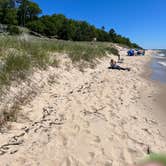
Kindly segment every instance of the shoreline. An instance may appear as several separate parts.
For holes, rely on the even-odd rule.
[[[160,113],[157,113],[157,115],[160,119],[165,126],[166,126],[165,118],[166,116],[166,104],[165,100],[166,96],[166,83],[164,83],[158,80],[155,80],[151,79],[152,73],[153,75],[153,70],[154,70],[151,65],[153,62],[153,58],[155,58],[150,55],[150,57],[151,59],[145,64],[145,68],[146,74],[145,71],[142,75],[142,77],[149,81],[153,83],[154,89],[156,89],[156,91],[158,91],[156,95],[155,94],[154,102],[155,100],[154,104],[159,105],[157,106],[160,111]],[[158,116],[160,114],[162,115]],[[151,52],[150,54],[152,54]],[[154,52],[153,53],[154,55]]]

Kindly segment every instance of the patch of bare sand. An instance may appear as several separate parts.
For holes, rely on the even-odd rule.
[[[159,89],[153,83],[139,76],[145,68],[143,67],[150,59],[150,57],[125,57],[125,63],[121,65],[133,68],[130,72],[124,71],[108,70],[109,59],[108,57],[101,60],[95,69],[86,69],[83,73],[71,66],[66,68],[64,64],[70,64],[67,58],[60,68],[51,68],[52,74],[49,81],[43,87],[41,92],[29,103],[21,107],[24,118],[19,118],[17,123],[11,123],[11,129],[5,133],[0,134],[0,165],[7,166],[23,166],[37,165],[44,166],[96,166],[124,166],[132,164],[145,156],[149,147],[151,151],[160,152],[164,150],[166,146],[165,140],[166,136],[162,133],[165,128],[165,124],[160,122],[154,113],[158,107],[156,103],[155,96],[159,93]]]

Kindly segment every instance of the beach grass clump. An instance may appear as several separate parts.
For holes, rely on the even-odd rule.
[[[161,154],[153,153],[149,155],[143,162],[144,164],[149,163],[159,163],[163,165],[164,166],[166,166],[166,154]]]
[[[21,54],[14,52],[9,52],[9,53],[4,59],[4,61],[1,67],[0,74],[0,85],[7,84],[12,80],[19,79],[17,78],[24,79],[26,76],[26,71],[28,71],[30,67],[30,58],[25,54]]]
[[[105,49],[109,52],[107,53],[113,54],[119,56],[119,52],[116,48],[112,47],[106,47]]]
[[[11,110],[9,111],[11,112],[3,111],[3,120],[4,124],[6,122],[16,122],[17,120],[17,111],[15,109]],[[2,124],[3,124],[3,123],[2,122]],[[1,125],[1,124],[0,123],[0,125]]]
[[[88,44],[82,43],[84,44],[76,44],[73,48],[72,46],[69,50],[69,56],[73,62],[77,62],[81,60],[84,60],[88,62],[92,62],[95,58],[101,58],[105,56],[106,54],[106,52],[111,53],[112,53],[112,49],[111,51],[107,46],[103,46],[96,44],[86,43]]]
[[[1,127],[5,125],[6,125],[7,122],[16,122],[17,120],[18,115],[17,117],[19,110],[20,112],[20,104],[17,102],[16,101],[10,110],[9,110],[5,108],[4,107],[1,111],[0,122],[0,130],[1,132]]]
[[[21,30],[19,29],[20,28],[14,25],[9,25],[7,29],[7,31],[8,31],[10,35],[17,35],[21,34]]]
[[[72,62],[77,62],[81,60],[89,61],[89,63],[92,59],[94,55],[95,57],[95,49],[91,47],[87,46],[88,47],[80,45],[76,45],[76,46],[72,48],[72,47],[70,48],[69,53],[69,57],[71,58]]]

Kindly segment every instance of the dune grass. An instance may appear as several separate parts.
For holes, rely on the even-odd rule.
[[[5,57],[3,64],[4,63],[0,71],[0,85],[7,84],[8,84],[10,80],[14,80],[16,78],[24,79],[25,77],[26,71],[29,70],[30,66],[30,59],[26,54],[22,54],[22,55],[18,53],[12,52],[7,56],[6,55],[6,59]]]
[[[24,79],[30,70],[35,67],[45,69],[48,65],[52,65],[57,66],[58,62],[57,63],[56,57],[50,57],[54,55],[50,52],[66,53],[71,59],[73,63],[78,62],[82,60],[89,62],[93,62],[94,59],[98,57],[100,58],[106,55],[106,52],[118,55],[118,51],[109,43],[105,43],[79,42],[65,41],[61,41],[45,39],[32,38],[28,39],[23,39],[17,36],[13,37],[14,36],[0,36],[0,89],[3,85],[10,84],[11,80]],[[53,61],[49,60],[53,58]]]
[[[150,155],[143,160],[140,164],[140,165],[144,165],[148,163],[158,163],[164,165],[162,166],[166,166],[166,154],[151,153]]]
[[[166,154],[161,154],[153,153],[148,157],[147,161],[150,162],[157,162],[163,164],[163,166],[166,166]]]

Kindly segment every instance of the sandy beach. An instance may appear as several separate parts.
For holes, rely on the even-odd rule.
[[[124,71],[108,70],[109,60],[116,57],[112,55],[98,60],[97,66],[93,69],[86,68],[83,73],[72,65],[71,61],[65,56],[64,56],[59,68],[50,67],[47,72],[49,72],[49,77],[46,79],[42,79],[47,73],[36,73],[35,77],[38,83],[44,82],[40,88],[40,93],[36,93],[35,97],[21,107],[17,122],[10,122],[10,130],[4,130],[0,135],[0,166],[78,166],[122,166],[131,165],[139,161],[144,158],[149,150],[153,152],[163,152],[166,147],[166,125],[165,118],[166,112],[165,107],[160,104],[165,95],[160,93],[162,85],[162,93],[165,86],[147,78],[148,66],[151,59],[150,54],[153,53],[149,51],[147,56],[133,57],[129,57],[125,56],[126,49],[119,48],[121,55],[124,59],[124,63],[119,64],[124,67],[130,67],[131,71]]]

